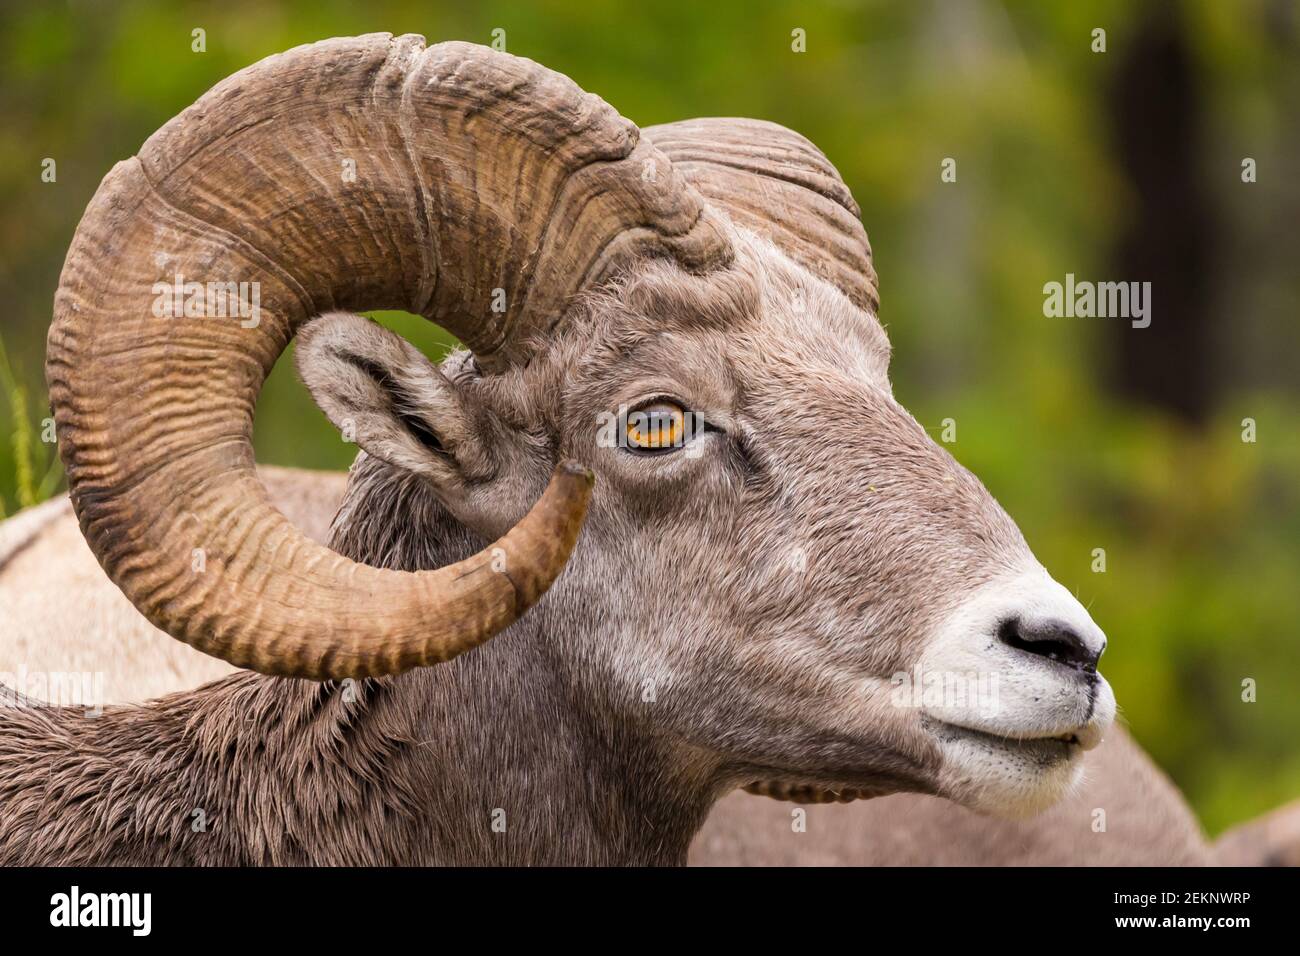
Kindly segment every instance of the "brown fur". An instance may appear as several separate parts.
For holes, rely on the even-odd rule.
[[[101,715],[17,706],[0,713],[0,858],[34,862],[187,862],[680,863],[713,801],[738,785],[839,796],[929,792],[1001,814],[1030,814],[1062,796],[1115,714],[1114,694],[1096,668],[1106,637],[1074,598],[1047,575],[998,503],[893,398],[865,237],[843,183],[811,144],[769,125],[725,121],[659,128],[649,138],[560,74],[486,48],[377,35],[304,46],[241,71],[177,117],[106,177],[77,229],[59,282],[46,371],[71,498],[92,551],[141,613],[180,641],[265,674],[318,678],[394,677],[318,685],[237,674],[185,695]],[[362,446],[327,550],[302,537],[261,493],[247,437],[261,379],[297,333],[299,370],[321,408]],[[159,315],[154,275],[239,275],[254,269],[265,314],[248,327],[203,314]],[[676,404],[704,422],[686,447],[651,455],[611,439],[601,420],[652,401]],[[345,311],[396,305],[441,321],[474,351],[436,369],[393,335]],[[943,678],[998,677],[987,708],[965,692],[912,701],[896,690],[923,667]],[[771,234],[743,211],[758,193],[775,203]],[[343,184],[333,169],[353,149],[364,155],[365,175]],[[555,465],[572,458],[599,477],[576,548],[592,474]],[[692,179],[652,144],[658,135]]]
[[[1027,551],[1016,529],[977,482],[929,439],[888,393],[885,339],[873,320],[763,244],[737,231],[738,263],[724,278],[695,278],[656,263],[576,312],[553,347],[527,366],[486,378],[461,358],[448,363],[444,384],[491,423],[497,479],[466,478],[455,456],[442,461],[448,479],[436,485],[370,456],[358,461],[335,529],[334,548],[356,561],[411,570],[459,561],[516,521],[541,491],[551,460],[571,456],[590,463],[601,477],[580,546],[565,574],[532,613],[498,640],[447,665],[381,682],[377,698],[406,700],[405,710],[353,713],[320,704],[320,690],[261,678],[234,678],[181,700],[108,714],[89,724],[78,713],[0,713],[4,747],[0,850],[21,859],[53,861],[87,840],[80,859],[131,862],[189,859],[190,836],[166,847],[94,828],[116,792],[149,793],[164,811],[151,825],[168,832],[205,801],[223,809],[224,837],[202,843],[205,860],[287,859],[292,849],[266,850],[237,809],[268,798],[269,780],[219,758],[236,753],[271,754],[268,769],[287,757],[274,749],[272,735],[312,714],[358,727],[370,721],[420,743],[421,805],[448,828],[406,851],[443,861],[679,862],[713,799],[740,783],[767,778],[871,793],[934,789],[940,756],[911,713],[850,691],[851,673],[886,675],[912,665],[920,638],[967,589]],[[594,444],[596,414],[652,388],[670,391],[727,429],[704,437],[705,454],[647,459]],[[255,715],[221,751],[193,727],[242,705]],[[61,754],[118,768],[121,779],[81,790],[93,776],[75,762],[21,760],[23,752],[45,756],[56,724]],[[317,790],[300,781],[284,797],[332,805],[327,783],[351,792],[357,781],[321,773]],[[508,837],[477,844],[467,838],[498,806],[518,822]],[[812,557],[808,579],[793,581],[773,543],[802,545]],[[68,839],[37,838],[43,820],[62,810]],[[299,356],[325,358],[336,339],[320,333]],[[565,839],[538,819],[575,818]],[[322,841],[332,841],[328,818],[307,815]],[[308,767],[328,766],[330,752],[302,753]],[[796,290],[805,297],[799,322],[787,320]],[[678,488],[670,516],[652,504]],[[659,688],[653,707],[640,698],[647,679]],[[334,740],[338,724],[329,723],[313,739]]]
[[[1300,839],[1275,829],[1287,810],[1230,831],[1210,847],[1178,792],[1120,726],[1092,758],[1082,786],[1053,809],[1027,821],[1000,821],[930,797],[902,794],[842,806],[808,807],[806,833],[792,830],[794,805],[734,792],[716,803],[690,849],[691,865],[1185,865],[1212,861],[1227,865],[1292,864]],[[85,544],[65,497],[0,523],[0,553],[13,559],[0,569],[0,604],[6,611],[6,628],[0,635],[0,670],[12,669],[20,660],[41,671],[100,671],[106,674],[107,703],[129,703],[193,688],[231,671],[229,664],[204,656],[151,627],[103,574]],[[276,506],[310,536],[323,542],[346,487],[346,475],[265,467],[261,473]],[[1107,810],[1107,831],[1093,831],[1093,809]]]

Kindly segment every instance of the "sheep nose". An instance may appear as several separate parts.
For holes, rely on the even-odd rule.
[[[1072,627],[1060,619],[1052,619],[1030,622],[1018,616],[1003,621],[998,630],[999,640],[1006,645],[1021,651],[1059,662],[1087,673],[1095,673],[1098,661],[1106,646],[1104,640],[1090,647],[1087,641]]]

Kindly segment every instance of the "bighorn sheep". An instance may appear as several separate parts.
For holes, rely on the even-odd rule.
[[[107,174],[75,234],[56,294],[46,371],[71,498],[87,541],[111,579],[150,622],[201,651],[250,669],[197,691],[100,715],[22,707],[0,710],[0,860],[71,863],[680,863],[713,802],[735,787],[813,802],[913,791],[1008,815],[1040,811],[1067,792],[1115,714],[1113,692],[1095,668],[1106,641],[1083,607],[1040,566],[1002,508],[893,400],[869,248],[852,199],[825,157],[790,130],[751,120],[695,120],[639,131],[597,98],[532,62],[466,44],[374,35],[321,42],[270,58],[223,81]],[[329,550],[310,541],[273,508],[251,462],[251,420],[261,381],[296,334],[298,370],[324,412],[361,446]],[[437,368],[397,336],[345,311],[401,307],[444,325],[468,347]],[[971,679],[964,693],[900,695],[898,675]],[[212,296],[252,280],[258,307],[229,309]]]
[[[1055,807],[1028,820],[1004,820],[978,815],[938,798],[902,794],[849,804],[804,807],[805,819],[796,825],[795,806],[737,792],[718,801],[690,848],[690,862],[697,865],[849,864],[862,865],[1163,865],[1300,863],[1300,803],[1234,830],[1210,846],[1181,795],[1117,725],[1091,756],[1083,782]],[[231,672],[230,665],[192,650],[149,625],[105,576],[85,544],[67,498],[60,498],[0,524],[0,673],[15,672],[20,664],[41,677],[96,678],[104,696],[90,704],[127,703],[190,689]],[[314,540],[324,542],[346,488],[346,475],[275,468],[259,469],[273,505]],[[1099,828],[1098,810],[1105,811],[1104,830]]]

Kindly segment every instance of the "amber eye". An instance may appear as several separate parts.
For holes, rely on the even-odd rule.
[[[686,440],[686,411],[680,406],[664,400],[657,400],[627,413],[625,431],[627,446],[632,449],[646,451],[665,451],[681,446]]]

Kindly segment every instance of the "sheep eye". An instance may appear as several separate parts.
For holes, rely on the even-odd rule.
[[[624,432],[627,447],[636,451],[657,452],[670,451],[683,446],[689,438],[688,429],[689,413],[679,405],[665,400],[659,399],[631,411],[627,414]]]

